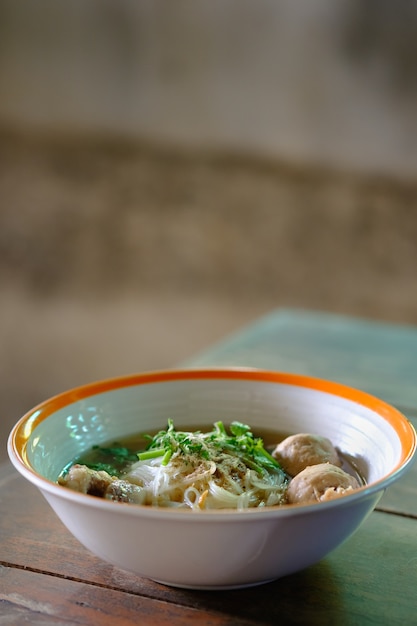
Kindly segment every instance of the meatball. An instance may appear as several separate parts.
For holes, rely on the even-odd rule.
[[[64,476],[58,479],[59,484],[75,491],[100,497],[104,497],[105,492],[114,479],[105,471],[96,471],[91,469],[84,465],[74,464]]]
[[[288,502],[292,504],[304,504],[327,501],[346,494],[360,487],[357,479],[340,468],[329,463],[322,463],[305,468],[290,481],[287,493]]]
[[[288,437],[278,444],[272,454],[288,474],[293,477],[307,467],[321,463],[330,463],[341,468],[342,463],[335,448],[329,439],[322,436],[310,434],[302,433],[293,435]]]
[[[75,491],[98,497],[121,502],[126,502],[138,504],[142,504],[145,499],[145,491],[138,486],[127,481],[118,479],[104,471],[98,471],[91,469],[84,465],[76,464],[69,469],[66,475],[58,479],[59,484]]]
[[[105,492],[104,498],[120,502],[124,502],[137,504],[141,504],[145,503],[146,495],[146,491],[140,487],[125,480],[120,480],[116,479],[108,486]]]

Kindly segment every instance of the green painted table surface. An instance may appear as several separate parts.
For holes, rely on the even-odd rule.
[[[244,590],[221,592],[203,592],[173,589],[134,576],[107,564],[88,553],[65,529],[33,487],[21,478],[8,463],[0,467],[0,624],[119,624],[159,624],[252,625],[259,624],[416,625],[417,619],[417,465],[385,494],[376,509],[352,538],[319,563],[301,572],[262,586]],[[417,328],[379,323],[333,315],[293,310],[277,310],[183,364],[187,366],[249,366],[294,372],[337,380],[375,394],[396,405],[417,427]]]

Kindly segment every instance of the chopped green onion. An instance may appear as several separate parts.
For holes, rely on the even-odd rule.
[[[153,458],[157,458],[164,455],[166,451],[165,450],[164,448],[159,448],[155,449],[149,450],[137,454],[139,460],[148,460]]]
[[[164,466],[168,465],[172,455],[172,450],[168,449],[165,453],[161,462],[162,466]]]

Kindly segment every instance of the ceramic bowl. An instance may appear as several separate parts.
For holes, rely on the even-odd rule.
[[[408,420],[393,407],[366,393],[332,382],[291,374],[240,368],[236,369],[194,369],[153,372],[97,382],[65,392],[44,402],[22,417],[10,434],[8,445],[10,459],[19,472],[39,489],[68,530],[91,552],[114,565],[167,585],[203,589],[224,589],[256,585],[290,574],[317,562],[351,536],[372,511],[386,488],[403,475],[410,466],[416,450],[416,434]],[[75,457],[93,445],[139,432],[153,431],[166,427],[168,418],[194,429],[221,419],[226,425],[235,419],[249,424],[255,433],[258,427],[284,433],[310,432],[327,436],[341,451],[352,459],[366,480],[366,485],[348,495],[330,501],[307,505],[286,505],[260,509],[196,511],[124,504],[74,492],[56,483],[59,473]]]

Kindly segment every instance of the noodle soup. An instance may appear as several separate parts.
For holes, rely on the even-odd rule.
[[[169,507],[187,507],[195,510],[225,508],[267,507],[297,502],[311,497],[325,499],[341,495],[362,485],[364,481],[355,468],[326,438],[307,434],[293,436],[268,430],[253,434],[249,426],[234,421],[227,428],[220,421],[194,432],[175,427],[169,419],[167,429],[150,434],[140,433],[95,446],[69,464],[60,475],[58,482],[72,489],[92,495],[134,504]],[[314,472],[308,467],[314,465]]]

